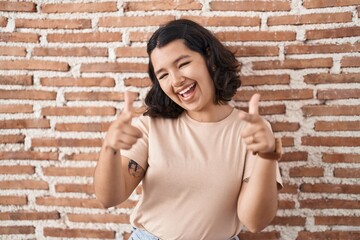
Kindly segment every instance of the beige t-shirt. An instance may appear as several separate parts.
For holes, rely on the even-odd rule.
[[[135,161],[147,171],[142,183],[143,189],[142,196],[130,217],[131,223],[135,226],[146,230],[161,239],[171,240],[214,239],[227,239],[238,234],[241,228],[237,213],[237,203],[241,186],[244,179],[250,177],[255,155],[246,153],[245,145],[240,136],[240,131],[246,125],[238,117],[239,110],[234,109],[229,116],[218,122],[197,122],[184,113],[177,119],[153,118],[141,116],[135,125],[143,132],[143,137],[128,151],[122,151],[123,155]],[[277,181],[282,184],[280,174],[278,169],[277,174]]]

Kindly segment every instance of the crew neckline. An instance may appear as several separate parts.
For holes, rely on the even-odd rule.
[[[184,111],[184,118],[189,122],[201,125],[210,125],[219,124],[225,122],[226,122],[230,119],[235,115],[236,115],[236,111],[235,108],[232,108],[231,112],[224,118],[218,121],[203,122],[201,121],[196,120],[190,117],[186,111]]]

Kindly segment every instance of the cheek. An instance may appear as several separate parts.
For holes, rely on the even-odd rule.
[[[204,67],[195,69],[194,73],[193,73],[195,77],[198,81],[203,87],[210,88],[212,89],[214,86],[214,82],[211,75],[205,65]]]
[[[195,64],[190,68],[188,69],[190,74],[195,77],[198,78],[211,78],[206,64],[205,62],[200,62],[202,63]]]
[[[162,80],[164,81],[159,81],[159,84],[160,88],[164,91],[162,92],[166,92],[164,93],[168,95],[171,93],[171,89],[172,90],[170,81],[166,80]]]

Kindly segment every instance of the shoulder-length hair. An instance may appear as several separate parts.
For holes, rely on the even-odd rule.
[[[156,77],[150,55],[155,48],[160,48],[175,40],[182,39],[185,45],[191,50],[200,53],[206,61],[208,70],[215,86],[215,95],[214,104],[223,104],[229,101],[235,94],[241,83],[238,72],[239,72],[240,64],[235,57],[233,53],[229,50],[209,31],[195,22],[189,20],[181,19],[172,21],[156,30],[148,42],[147,47],[147,52],[149,57],[148,70],[149,76],[152,82],[152,86],[144,100],[148,110],[143,114],[152,117],[176,118],[185,110],[167,96],[162,90]]]

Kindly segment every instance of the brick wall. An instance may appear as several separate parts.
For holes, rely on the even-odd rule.
[[[0,1],[0,239],[86,238],[111,239],[117,237],[127,239],[130,231],[129,213],[138,200],[141,189],[122,205],[111,209],[103,209],[95,198],[92,186],[92,176],[102,141],[109,124],[123,105],[123,94],[126,89],[138,92],[139,98],[136,104],[140,112],[143,108],[142,101],[150,84],[146,72],[147,59],[145,50],[146,40],[159,25],[175,18],[189,18],[197,21],[211,30],[236,53],[243,66],[241,71],[243,84],[234,98],[236,106],[246,109],[247,102],[254,91],[262,94],[260,112],[270,121],[277,136],[283,137],[285,152],[281,165],[285,186],[280,195],[280,209],[272,224],[261,233],[254,234],[244,231],[239,235],[245,239],[360,239],[360,117],[360,18],[360,0],[320,0],[226,1],[211,0],[145,1],[140,0],[96,1],[62,1],[37,0],[21,2]]]

